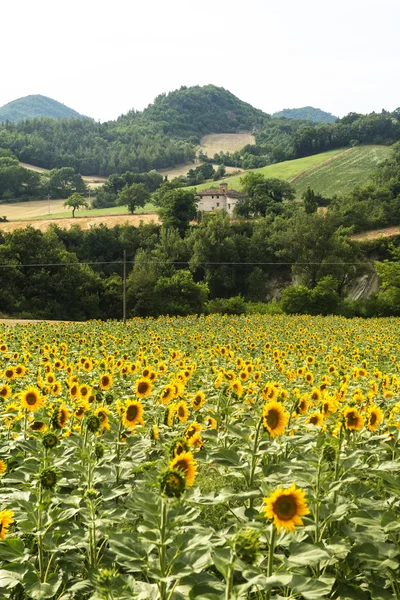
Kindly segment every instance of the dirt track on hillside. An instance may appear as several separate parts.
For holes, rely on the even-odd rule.
[[[101,224],[111,228],[117,225],[130,224],[128,225],[139,226],[140,222],[147,224],[153,222],[157,224],[160,223],[159,216],[155,213],[150,214],[136,215],[110,215],[94,217],[83,217],[54,219],[28,220],[0,223],[0,231],[10,232],[30,226],[41,231],[46,231],[50,225],[54,224],[61,228],[69,230],[73,225],[77,225],[84,230],[88,230]]]
[[[400,235],[400,226],[393,226],[385,228],[378,229],[351,235],[349,238],[356,241],[371,240],[382,238],[394,237],[395,236]]]

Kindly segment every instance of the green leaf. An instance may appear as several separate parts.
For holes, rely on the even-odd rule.
[[[30,573],[28,577],[26,578],[27,582],[25,589],[26,593],[34,600],[44,600],[48,598],[53,598],[60,586],[62,582],[61,575],[51,575],[46,583],[41,583],[36,574],[37,573]]]
[[[211,454],[211,458],[213,462],[222,466],[239,467],[243,466],[240,459],[239,455],[234,450],[227,448]]]
[[[287,559],[288,564],[306,566],[315,565],[322,561],[329,560],[330,556],[321,544],[315,545],[305,543],[292,543],[290,546],[290,555]]]
[[[29,553],[25,549],[23,542],[18,538],[8,538],[5,540],[0,542],[0,554],[1,560],[5,562],[22,563],[29,559]]]
[[[140,572],[145,565],[145,560],[147,557],[147,553],[143,545],[135,541],[127,535],[121,534],[113,534],[109,539],[110,550],[115,553],[117,562],[121,563],[132,572]]]

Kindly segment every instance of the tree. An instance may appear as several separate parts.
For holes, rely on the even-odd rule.
[[[47,192],[54,198],[68,198],[71,194],[78,193],[86,193],[86,186],[81,176],[75,172],[74,168],[70,167],[64,167],[60,169],[53,169],[48,173]]]
[[[77,193],[73,193],[63,204],[63,206],[67,207],[72,208],[72,217],[75,217],[75,210],[78,210],[83,207],[88,207],[87,201],[84,197]]]
[[[304,205],[305,213],[310,214],[317,212],[318,204],[314,191],[308,186],[306,191],[303,193],[302,197]]]
[[[256,216],[265,216],[269,213],[276,214],[282,211],[282,200],[293,200],[295,197],[295,190],[288,182],[275,178],[266,178],[260,173],[250,172],[240,179],[241,186],[247,197],[239,201],[236,206],[236,210],[237,214],[247,217],[251,215]]]
[[[163,224],[168,228],[172,227],[178,229],[181,235],[187,230],[190,222],[195,219],[197,212],[197,204],[195,194],[189,190],[177,189],[175,190],[171,190],[165,193],[160,200],[161,206],[159,213],[163,221]]]
[[[133,214],[137,207],[142,207],[148,202],[150,198],[150,194],[143,183],[135,183],[131,185],[124,187],[117,197],[116,204],[119,206],[127,206],[130,213]]]

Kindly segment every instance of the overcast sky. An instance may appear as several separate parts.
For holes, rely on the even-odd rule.
[[[195,2],[188,0],[18,0],[2,0],[1,5],[1,33],[0,106],[14,99],[30,94],[42,94],[55,99],[97,120],[113,119],[132,108],[142,109],[160,93],[191,85],[212,83],[226,88],[242,99],[269,113],[285,108],[312,105],[341,116],[351,111],[368,112],[400,107],[399,46],[400,0],[337,0],[329,3],[323,0],[203,0]]]

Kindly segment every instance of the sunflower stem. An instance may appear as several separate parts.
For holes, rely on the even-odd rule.
[[[166,578],[166,535],[167,513],[167,503],[165,499],[161,497],[161,510],[160,533],[160,545],[159,558],[160,570],[162,579]],[[167,585],[165,581],[160,581],[159,585],[160,595],[160,600],[165,600],[167,591]]]
[[[41,483],[39,483],[38,507],[37,530],[38,559],[39,567],[39,578],[41,582],[43,582],[44,570],[43,541],[42,538],[42,509],[43,495],[43,491]]]
[[[120,461],[121,441],[122,423],[122,419],[121,419],[119,424],[118,431],[117,443],[116,452],[117,461],[116,472],[116,484],[118,487],[120,480],[120,476],[121,472],[120,465]]]
[[[271,530],[269,550],[268,558],[267,573],[267,577],[271,577],[272,575],[273,570],[274,554],[275,546],[276,532],[273,522],[271,525]],[[268,590],[266,596],[267,600],[270,600],[270,590]]]
[[[337,482],[338,474],[339,474],[340,460],[341,449],[343,437],[343,426],[340,427],[338,445],[336,459],[335,464],[334,477],[334,481]],[[337,491],[335,491],[334,494],[334,503],[336,503],[337,499]]]
[[[319,540],[319,534],[320,536],[319,527],[319,514],[320,500],[319,502],[321,472],[322,460],[322,456],[320,456],[318,464],[317,472],[316,477],[316,486],[315,499],[316,497],[315,506],[315,543],[317,544]],[[319,566],[318,569],[319,571]]]
[[[253,449],[252,456],[250,473],[249,480],[249,488],[251,491],[252,485],[253,487],[255,471],[257,463],[257,458],[259,439],[260,431],[263,421],[262,417],[261,417],[257,426],[255,434]],[[252,508],[254,500],[252,497],[250,500],[250,508]]]
[[[233,581],[233,576],[235,560],[235,556],[232,550],[231,551],[230,560],[229,565],[227,570],[226,581],[225,596],[225,600],[231,600],[232,595]]]

